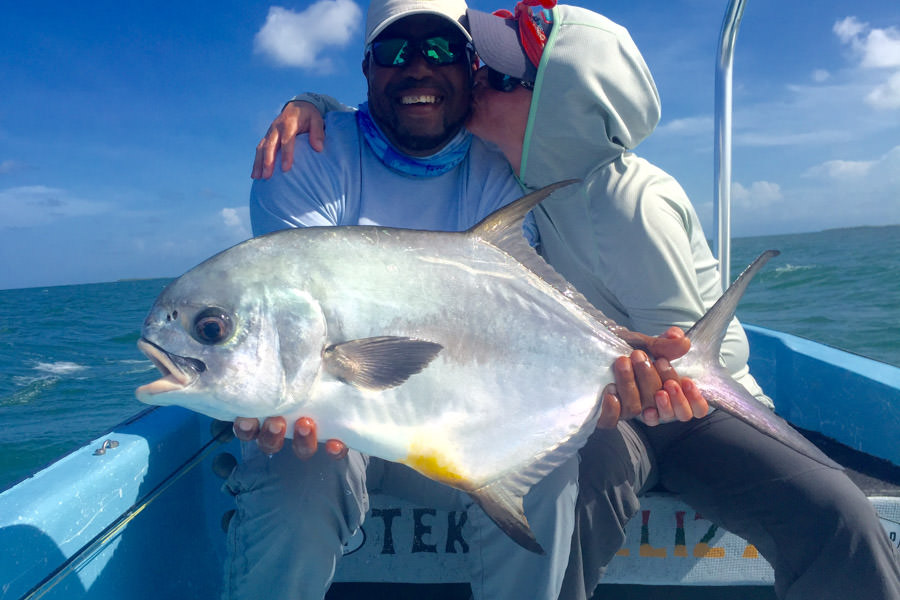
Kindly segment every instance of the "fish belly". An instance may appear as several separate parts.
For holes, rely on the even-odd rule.
[[[328,416],[333,435],[360,451],[409,465],[429,477],[462,489],[476,488],[546,457],[586,428],[592,429],[601,389],[613,379],[611,366],[623,347],[607,345],[597,333],[597,323],[560,296],[506,262],[449,260],[446,252],[439,258],[406,260],[402,265],[371,260],[364,276],[357,272],[354,287],[333,295],[323,306],[354,307],[331,320],[339,324],[344,340],[383,335],[407,336],[441,344],[443,348],[432,364],[396,388],[376,392],[322,384],[321,408],[341,406]]]

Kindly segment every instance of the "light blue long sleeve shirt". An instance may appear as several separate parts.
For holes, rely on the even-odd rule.
[[[271,179],[255,181],[251,189],[250,210],[253,233],[257,235],[291,227],[349,225],[377,225],[428,230],[459,231],[467,229],[501,207],[522,196],[522,191],[501,152],[474,138],[468,154],[459,165],[444,174],[433,177],[415,177],[387,168],[369,148],[358,129],[354,112],[336,112],[325,115],[327,134],[324,151],[320,154],[311,149],[305,135],[297,138],[293,167],[285,173],[276,168]]]

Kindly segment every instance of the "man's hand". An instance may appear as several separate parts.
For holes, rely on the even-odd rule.
[[[310,145],[317,153],[324,149],[324,119],[313,104],[301,101],[292,101],[285,105],[280,114],[270,126],[265,136],[257,146],[251,177],[255,179],[266,179],[272,176],[277,152],[281,150],[281,169],[287,171],[292,167],[296,136],[308,132]]]
[[[256,440],[260,450],[267,454],[273,454],[279,452],[284,444],[286,428],[286,421],[281,417],[266,418],[261,428],[257,419],[253,418],[236,418],[233,427],[236,437],[242,441],[251,441]],[[301,417],[293,425],[292,451],[300,458],[305,459],[310,458],[317,451],[318,445],[317,432],[315,423],[311,418]],[[349,450],[340,440],[330,439],[325,444],[326,452],[334,459],[343,459]]]
[[[639,333],[628,331],[620,332],[619,336],[627,342],[635,349],[644,351],[657,358],[665,358],[669,360],[674,360],[686,354],[690,348],[690,341],[685,335],[682,329],[673,326],[660,336],[654,337]]]
[[[613,365],[615,382],[604,389],[601,396],[601,411],[597,426],[601,428],[613,428],[620,419],[638,418],[647,425],[652,426],[677,420],[684,421],[705,416],[709,410],[708,404],[692,380],[688,378],[680,378],[669,362],[684,355],[690,349],[690,342],[680,328],[674,327],[654,339],[637,333],[629,342],[648,350],[658,357],[653,363],[643,350],[634,350],[630,357],[619,357]]]

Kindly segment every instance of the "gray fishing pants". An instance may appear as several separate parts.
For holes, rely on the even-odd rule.
[[[639,490],[657,483],[714,522],[752,543],[774,568],[776,596],[786,600],[845,600],[852,598],[871,600],[900,600],[900,557],[885,533],[870,502],[842,470],[827,467],[787,447],[728,414],[718,410],[704,419],[653,427],[622,425],[616,430],[597,431],[581,451],[580,492],[576,508],[576,531],[560,600],[584,600],[590,597],[606,566],[624,542],[624,525],[639,510]]]
[[[368,493],[376,491],[441,510],[468,510],[471,582],[475,600],[556,600],[561,586],[572,538],[574,506],[577,494],[578,456],[574,456],[534,486],[525,499],[525,509],[532,530],[547,553],[541,556],[523,549],[506,536],[465,493],[432,481],[404,466],[350,452],[346,460],[335,461],[320,449],[313,458],[303,461],[294,456],[289,445],[271,458],[262,454],[254,444],[242,444],[244,457],[226,482],[226,489],[233,494],[238,508],[229,525],[223,597],[229,600],[255,600],[263,598],[321,600],[330,586],[344,544],[362,523],[368,507]]]

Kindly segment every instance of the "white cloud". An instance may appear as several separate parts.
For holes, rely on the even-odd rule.
[[[755,181],[748,188],[736,182],[732,184],[732,201],[736,207],[743,207],[749,209],[757,209],[770,206],[782,200],[783,195],[779,184],[766,181]]]
[[[875,108],[884,109],[896,109],[900,108],[900,70],[891,75],[885,83],[877,86],[866,96],[866,102]]]
[[[812,77],[815,82],[820,83],[827,81],[831,77],[830,73],[826,70],[822,69],[817,69],[813,72]]]
[[[835,23],[833,30],[842,42],[849,43],[858,38],[863,31],[868,27],[868,23],[860,23],[855,17],[851,16],[843,19]]]
[[[692,135],[711,136],[714,128],[714,120],[712,116],[700,116],[675,119],[665,122],[657,127],[655,131],[656,135],[674,134],[679,136]]]
[[[232,208],[223,208],[220,213],[226,226],[230,227],[234,227],[241,226],[241,220],[238,214],[238,209]]]
[[[868,175],[872,168],[876,165],[876,161],[860,161],[830,160],[809,169],[804,173],[804,177],[826,177],[837,180],[844,180],[858,178]]]
[[[31,227],[43,225],[63,219],[101,214],[108,211],[109,204],[81,199],[73,196],[66,190],[39,185],[17,187],[0,190],[0,228]]]
[[[875,85],[864,98],[866,103],[876,108],[885,110],[900,109],[900,30],[893,27],[885,28],[873,28],[867,23],[862,23],[852,16],[835,23],[833,30],[843,44],[849,45],[858,61],[858,66],[862,69],[877,70],[891,70],[886,81]]]
[[[250,224],[249,209],[247,206],[233,208],[224,208],[219,212],[222,221],[229,230],[241,239],[246,239],[252,236]]]
[[[362,10],[353,0],[319,0],[301,12],[297,12],[278,6],[271,6],[265,23],[255,37],[255,52],[266,55],[280,65],[308,68],[324,71],[330,69],[331,60],[320,55],[328,53],[330,47],[341,47],[346,45],[351,39],[362,19]]]
[[[887,29],[871,29],[861,45],[861,49],[863,56],[861,64],[867,68],[895,68],[900,67],[900,31],[892,27]]]
[[[741,130],[734,133],[734,141],[736,145],[748,147],[782,147],[812,145],[826,143],[831,143],[842,137],[846,137],[845,133],[835,129],[827,129],[797,132],[786,130],[781,130],[771,125],[772,129],[767,130],[757,126],[751,121],[748,125],[744,125]]]
[[[900,145],[885,153],[872,161],[827,161],[807,171],[803,180],[781,190],[784,197],[777,207],[773,206],[769,210],[747,211],[742,215],[735,215],[735,224],[742,218],[757,223],[756,228],[761,231],[796,231],[867,225],[900,224]]]
[[[900,193],[900,146],[896,146],[883,155],[873,160],[867,161],[832,160],[813,167],[804,173],[804,177],[827,177],[848,184],[861,190],[879,188],[893,189],[896,193]]]

